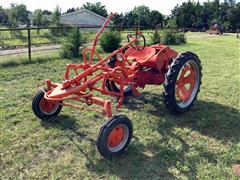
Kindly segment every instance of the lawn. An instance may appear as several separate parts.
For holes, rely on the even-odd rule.
[[[239,102],[240,92],[240,77],[239,73],[240,53],[240,41],[234,36],[202,36],[196,37],[193,33],[188,36],[188,44],[173,47],[181,52],[192,51],[199,55],[203,68],[203,76],[201,89],[198,100],[189,112],[178,116],[170,114],[164,106],[162,97],[163,87],[149,86],[142,91],[143,96],[136,98],[128,98],[123,108],[117,113],[127,115],[132,121],[134,128],[134,136],[126,153],[119,158],[105,159],[98,153],[95,143],[100,127],[106,119],[102,116],[95,113],[71,108],[65,106],[60,115],[49,122],[42,122],[34,116],[31,110],[32,99],[37,90],[36,85],[48,78],[59,82],[63,76],[65,64],[79,61],[62,59],[55,54],[45,57],[35,57],[33,63],[21,62],[1,64],[0,79],[0,138],[0,179],[80,179],[84,178],[91,179],[238,179],[231,168],[235,164],[240,164],[240,106]]]

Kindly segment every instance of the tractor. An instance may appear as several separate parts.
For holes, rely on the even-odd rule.
[[[133,125],[129,118],[125,115],[113,114],[111,101],[97,96],[99,93],[104,95],[116,97],[117,101],[116,107],[117,109],[122,107],[125,96],[142,96],[139,92],[139,88],[143,88],[147,85],[159,85],[163,84],[165,89],[163,95],[166,106],[171,112],[178,114],[188,111],[196,99],[201,85],[202,70],[201,63],[197,55],[191,52],[180,53],[163,44],[159,44],[147,46],[145,36],[139,31],[127,35],[127,43],[107,56],[102,58],[96,50],[96,46],[101,34],[115,14],[111,13],[96,35],[91,48],[87,48],[82,51],[83,63],[77,64],[67,64],[63,82],[55,83],[48,79],[44,81],[45,87],[40,87],[32,102],[32,109],[34,114],[39,118],[43,120],[57,116],[60,112],[63,106],[69,106],[90,111],[95,111],[102,114],[107,117],[106,121],[100,128],[97,140],[97,147],[101,155],[107,158],[118,156],[125,152],[130,142],[133,135]],[[99,60],[93,64],[93,56]],[[93,105],[100,108],[90,107]],[[74,71],[74,74],[69,72]]]

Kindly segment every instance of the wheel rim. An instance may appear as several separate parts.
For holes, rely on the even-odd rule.
[[[123,91],[126,92],[130,91],[131,89],[131,85],[124,85],[123,87]],[[114,84],[116,88],[120,91],[121,88],[120,84],[117,83],[113,81]]]
[[[123,124],[121,124],[113,128],[108,137],[107,141],[108,149],[112,152],[116,152],[121,150],[125,145],[126,144],[129,137],[129,130],[127,126]]]
[[[179,74],[176,81],[175,94],[176,100],[179,107],[184,108],[188,107],[191,104],[195,97],[197,93],[199,86],[199,68],[195,61],[191,60],[189,60],[184,64],[179,72]]]
[[[55,113],[59,106],[59,103],[57,102],[50,101],[46,99],[43,97],[40,102],[39,105],[40,111],[45,114],[49,115]]]

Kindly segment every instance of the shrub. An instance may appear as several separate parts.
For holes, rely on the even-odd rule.
[[[186,43],[186,38],[185,40],[184,34],[177,33],[177,32],[166,31],[163,33],[163,37],[161,43],[168,45],[174,45],[179,44]]]
[[[75,28],[67,37],[66,42],[63,44],[60,52],[60,56],[64,58],[75,58],[79,57],[79,49],[82,44],[83,46],[84,41],[81,36],[80,31],[79,33],[79,28]]]
[[[115,31],[109,31],[104,33],[103,33],[101,38],[100,39],[100,45],[105,52],[112,52],[119,48],[120,47],[121,39],[121,34],[119,32]]]
[[[155,31],[153,35],[152,37],[151,35],[151,44],[159,44],[161,42],[161,38],[159,33],[156,31]]]

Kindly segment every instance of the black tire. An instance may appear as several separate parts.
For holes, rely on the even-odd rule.
[[[169,67],[169,69],[166,75],[166,80],[164,84],[165,91],[164,94],[164,101],[166,106],[170,111],[171,112],[177,114],[188,111],[193,104],[194,102],[197,98],[198,93],[200,90],[202,74],[202,68],[200,60],[196,54],[190,52],[186,52],[180,55],[175,59],[173,61]],[[181,70],[184,66],[188,64],[188,63],[192,63],[192,66],[195,66],[197,75],[194,79],[194,87],[192,91],[191,90],[191,95],[189,99],[190,100],[184,101],[180,103],[177,102],[176,93],[176,85],[177,79]]]
[[[98,138],[97,139],[97,147],[101,155],[107,158],[115,157],[121,155],[125,151],[131,140],[133,131],[133,126],[130,120],[125,116],[121,115],[116,115],[118,116],[114,116],[110,119],[101,127]],[[120,128],[124,129],[124,134],[121,140],[117,146],[115,146],[111,147],[111,138],[110,136],[113,131],[118,130],[117,127],[122,127]],[[110,137],[110,142],[109,140]]]
[[[114,81],[111,81],[107,80],[106,82],[106,86],[109,91],[116,92],[120,92],[119,86],[118,88]],[[112,68],[116,67],[115,66],[115,64],[117,60],[115,56],[113,57],[108,61],[107,65],[111,67]],[[131,86],[128,86],[128,87],[124,89],[124,96],[131,96],[132,94],[132,90]]]
[[[32,104],[32,109],[34,113],[38,118],[42,119],[46,119],[57,116],[61,110],[62,109],[62,105],[59,103],[62,103],[62,101],[57,103],[56,107],[54,107],[53,111],[48,113],[43,111],[42,109],[41,111],[40,104],[41,101],[44,97],[44,92],[40,90],[35,96],[33,99]]]

